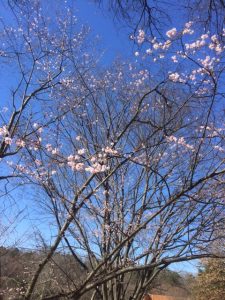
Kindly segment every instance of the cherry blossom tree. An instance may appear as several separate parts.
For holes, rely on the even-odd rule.
[[[13,171],[13,175],[36,187],[39,201],[51,218],[51,226],[43,259],[35,268],[27,283],[24,299],[83,299],[88,296],[92,300],[141,299],[159,272],[173,263],[214,256],[213,250],[209,246],[215,238],[215,232],[224,232],[224,136],[225,132],[224,121],[224,31],[219,34],[195,30],[195,22],[188,22],[177,28],[168,28],[162,37],[153,37],[140,28],[132,38],[137,46],[132,62],[116,61],[111,67],[107,68],[98,63],[91,46],[85,42],[86,29],[82,27],[78,33],[74,28],[76,21],[69,9],[63,18],[52,15],[49,22],[42,2],[36,2],[36,7],[28,5],[22,6],[23,18],[17,5],[13,9],[17,22],[26,22],[17,27],[16,36],[14,29],[10,29],[9,36],[13,33],[13,43],[26,38],[18,55],[23,68],[18,69],[23,81],[15,95],[23,104],[11,128],[6,121],[1,127],[5,155],[16,152],[19,161],[13,160],[7,164]],[[60,287],[60,291],[53,295],[42,293],[42,285],[46,283],[46,267],[55,263],[54,256],[59,251],[69,254],[82,269],[84,274],[76,279],[70,277],[71,271],[58,267],[58,271],[67,275],[69,285]],[[2,53],[10,59],[10,48],[4,49]],[[49,273],[49,281],[54,281],[54,275]],[[13,58],[19,59],[13,47]],[[53,229],[54,237],[50,238]],[[33,101],[33,106],[27,106]]]
[[[52,134],[46,132],[47,140],[43,136],[39,151],[30,151],[30,158],[24,162],[34,180],[47,193],[46,205],[55,218],[58,229],[58,233],[48,253],[34,274],[26,294],[26,300],[31,298],[43,270],[57,249],[63,247],[72,253],[75,260],[79,261],[87,275],[77,287],[43,299],[58,299],[66,297],[78,299],[92,290],[92,299],[125,299],[126,297],[141,298],[157,274],[172,263],[213,256],[209,246],[214,237],[214,231],[222,230],[224,226],[224,204],[223,193],[224,171],[224,132],[222,103],[223,93],[219,82],[223,77],[223,45],[218,41],[216,36],[204,35],[196,37],[192,28],[192,23],[186,23],[181,31],[174,28],[165,32],[168,39],[164,42],[151,40],[147,49],[143,48],[137,57],[143,62],[150,61],[154,67],[150,70],[141,68],[138,63],[123,64],[119,61],[110,70],[104,70],[98,74],[87,72],[82,76],[85,94],[81,103],[48,129]],[[71,96],[67,104],[73,107],[77,94],[73,81],[69,81]],[[139,43],[144,43],[145,35],[140,31],[138,36],[133,38]],[[137,276],[135,283],[133,286],[133,276]],[[216,56],[209,56],[211,52]]]

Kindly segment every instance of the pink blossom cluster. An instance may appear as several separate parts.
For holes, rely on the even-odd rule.
[[[67,165],[74,171],[84,171],[89,172],[93,174],[104,172],[108,170],[109,170],[109,166],[107,166],[107,162],[108,160],[107,156],[109,155],[114,156],[118,155],[118,150],[111,148],[113,147],[106,146],[104,149],[103,147],[101,152],[95,155],[93,155],[89,158],[86,160],[89,162],[89,166],[85,165],[84,160],[82,163],[82,155],[86,153],[86,149],[82,148],[77,151],[77,154],[73,155],[69,155],[67,158]]]
[[[68,161],[67,163],[69,167],[72,167],[70,168],[74,171],[83,171],[84,169],[84,163],[79,162],[80,158],[81,159],[79,155],[69,155],[67,159]]]
[[[218,37],[217,35],[213,35],[212,37],[211,35],[211,44],[210,42],[209,47],[212,51],[213,49],[217,54],[221,54],[222,53],[224,48],[219,41]]]
[[[172,143],[175,145],[183,146],[185,148],[189,150],[193,151],[195,150],[194,146],[186,142],[184,137],[178,137],[178,138],[173,135],[169,136],[166,137],[167,142]]]
[[[5,126],[0,127],[0,137],[2,137],[2,140],[6,143],[4,144],[10,145],[12,144],[12,140],[9,136],[9,132],[8,131],[7,126],[3,125]]]
[[[16,145],[21,148],[24,148],[26,145],[25,141],[22,139],[17,139],[16,141]]]
[[[183,83],[187,81],[183,78],[181,76],[178,72],[173,72],[175,73],[170,73],[169,75],[169,79],[174,82],[178,82]]]
[[[138,44],[142,44],[144,42],[145,38],[145,34],[144,30],[139,29],[141,30],[138,31],[137,42]]]
[[[96,155],[91,157],[90,162],[90,166],[89,166],[85,168],[85,171],[89,172],[93,174],[104,172],[108,170],[109,170],[109,166],[107,166],[107,154],[105,153],[100,153]]]
[[[173,29],[168,30],[166,33],[167,36],[171,39],[175,38],[177,35],[177,29],[175,28],[171,28]]]

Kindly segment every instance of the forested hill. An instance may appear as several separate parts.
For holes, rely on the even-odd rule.
[[[23,250],[16,248],[8,248],[0,247],[0,263],[1,285],[1,293],[3,297],[2,299],[21,299],[32,275],[35,268],[41,261],[46,253],[47,249],[35,250]],[[39,286],[41,294],[47,296],[68,288],[73,284],[79,283],[86,276],[86,272],[82,266],[71,254],[65,254],[57,252],[54,256],[51,261],[47,266],[39,281]],[[147,290],[153,294],[161,294],[182,297],[188,297],[190,294],[190,285],[193,281],[193,277],[190,275],[181,275],[176,272],[169,270],[164,270],[155,280],[152,286]],[[141,275],[138,273],[130,279],[133,281],[133,287],[135,287],[135,277]],[[88,300],[89,295],[85,295],[82,300]],[[48,274],[50,273],[53,275],[50,281]]]

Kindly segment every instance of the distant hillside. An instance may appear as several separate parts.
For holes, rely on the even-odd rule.
[[[0,292],[3,300],[17,300],[22,299],[25,289],[31,278],[36,265],[40,263],[45,253],[44,249],[33,251],[26,251],[13,248],[8,249],[1,246],[0,251],[0,273],[1,277],[0,284]],[[85,278],[86,272],[82,266],[82,261],[78,262],[78,260],[70,254],[64,253],[56,253],[53,257],[50,264],[48,264],[39,281],[38,289],[40,295],[40,289],[42,295],[48,296],[61,290],[70,289],[73,284],[77,284]],[[163,270],[153,283],[148,289],[149,293],[156,294],[184,297],[186,300],[190,295],[190,288],[191,276],[185,275],[181,275],[176,272],[168,270]],[[142,274],[136,273],[131,279],[133,283],[135,287],[135,278]],[[88,294],[81,300],[90,300]],[[129,296],[129,290],[127,294]]]

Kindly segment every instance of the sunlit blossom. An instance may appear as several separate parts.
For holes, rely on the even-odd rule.
[[[175,38],[177,34],[177,29],[176,28],[172,28],[172,29],[166,32],[166,35],[170,38]]]

